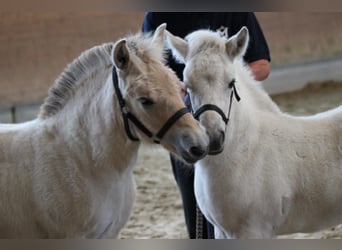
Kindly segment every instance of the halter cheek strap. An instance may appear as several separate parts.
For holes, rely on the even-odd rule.
[[[126,107],[126,103],[119,88],[118,83],[118,79],[115,66],[113,67],[112,74],[113,84],[117,97],[120,107],[123,119],[125,131],[129,139],[133,141],[139,141],[139,138],[133,135],[130,126],[129,121],[130,121],[147,136],[150,138],[152,138],[155,143],[159,144],[161,140],[166,133],[172,126],[177,120],[185,114],[190,111],[185,107],[177,111],[174,115],[170,117],[159,131],[155,135],[141,122],[140,122],[138,118],[128,111]]]
[[[237,92],[235,82],[237,81],[234,79],[228,84],[230,85],[228,85],[230,89],[234,89],[233,90],[232,94],[233,92],[237,101],[240,101],[241,99]]]

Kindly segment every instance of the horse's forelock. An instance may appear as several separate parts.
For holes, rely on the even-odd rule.
[[[188,35],[185,39],[188,41],[190,50],[189,52],[189,56],[192,57],[192,56],[209,49],[218,49],[223,51],[224,49],[225,40],[222,38],[215,32],[208,30],[200,30],[192,33]]]
[[[150,63],[151,61],[160,62],[165,62],[166,58],[166,55],[165,50],[163,45],[157,46],[155,46],[157,45],[152,43],[152,38],[151,34],[146,34],[140,33],[138,34],[127,38],[127,45],[131,53],[132,52],[133,53],[138,57],[145,63]]]

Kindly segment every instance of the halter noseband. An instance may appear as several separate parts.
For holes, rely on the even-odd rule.
[[[232,89],[231,96],[230,94],[230,99],[229,108],[227,116],[225,114],[219,107],[213,104],[205,104],[203,105],[195,112],[192,110],[193,115],[195,119],[199,120],[199,116],[203,113],[207,111],[214,111],[218,113],[219,114],[226,125],[228,124],[230,118],[230,114],[232,103],[232,102],[233,93],[238,102],[241,99],[236,90],[235,83],[235,79],[233,79],[229,84],[229,88]]]
[[[113,84],[117,97],[120,107],[124,123],[125,130],[128,137],[133,141],[139,141],[139,138],[133,135],[130,128],[129,121],[136,125],[144,134],[153,139],[155,143],[159,144],[162,138],[175,122],[181,117],[190,111],[185,107],[177,111],[174,115],[170,117],[159,131],[155,135],[140,122],[137,117],[132,114],[132,113],[128,111],[125,105],[126,103],[119,88],[118,83],[118,79],[116,69],[114,65],[112,72],[112,76]]]

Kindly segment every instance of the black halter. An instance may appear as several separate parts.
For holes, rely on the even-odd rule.
[[[230,117],[230,113],[232,104],[232,99],[234,93],[236,100],[239,101],[240,101],[240,97],[237,92],[236,90],[235,83],[235,79],[233,79],[229,84],[229,88],[233,89],[232,90],[230,97],[229,109],[228,112],[227,117],[224,113],[219,107],[213,104],[205,104],[200,107],[195,113],[192,109],[192,111],[194,118],[198,120],[200,115],[205,112],[208,111],[214,111],[218,113],[221,117],[225,124],[227,125]]]
[[[113,84],[117,97],[120,107],[122,115],[127,136],[133,141],[139,141],[139,138],[133,135],[130,128],[129,120],[133,123],[146,135],[151,138],[152,136],[155,143],[159,144],[162,138],[175,122],[181,117],[190,111],[185,107],[177,111],[174,115],[170,117],[159,131],[155,135],[140,122],[131,112],[127,111],[126,104],[118,85],[118,79],[115,66],[113,67],[112,74]]]

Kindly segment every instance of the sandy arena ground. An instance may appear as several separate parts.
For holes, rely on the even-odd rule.
[[[138,192],[134,210],[131,218],[126,228],[122,231],[121,238],[157,238],[186,239],[187,237],[184,220],[181,199],[173,177],[168,153],[164,149],[155,146],[151,149],[145,145],[141,149],[137,166],[135,173]],[[323,111],[337,106],[342,104],[342,83],[336,83],[331,82],[327,83],[310,85],[302,90],[291,93],[274,96],[273,98],[280,106],[283,111],[297,115],[305,115]],[[298,234],[282,236],[279,238],[314,238],[318,239],[335,238],[342,238],[342,225],[325,231],[309,234]]]

